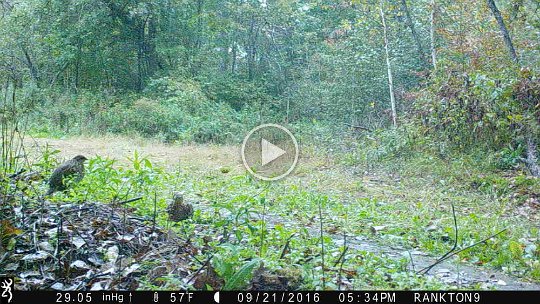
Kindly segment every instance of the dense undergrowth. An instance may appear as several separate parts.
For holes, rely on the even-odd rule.
[[[332,233],[347,226],[348,218],[343,216],[343,211],[334,208],[343,204],[338,198],[292,184],[284,183],[272,184],[256,181],[248,175],[230,176],[220,171],[210,172],[198,176],[184,168],[172,171],[165,171],[158,166],[154,166],[150,160],[135,153],[129,160],[129,166],[120,165],[114,160],[94,158],[89,161],[85,178],[66,193],[60,193],[49,199],[51,204],[71,204],[76,201],[97,202],[112,204],[134,197],[142,196],[141,200],[123,206],[147,218],[149,225],[156,216],[158,225],[171,228],[181,237],[204,249],[197,257],[201,263],[210,259],[212,267],[223,281],[223,285],[214,285],[210,283],[202,289],[211,288],[240,289],[245,287],[255,268],[261,265],[273,272],[286,276],[293,289],[337,289],[406,288],[433,289],[447,286],[434,278],[417,275],[410,271],[410,263],[405,257],[397,260],[352,247],[346,249],[347,243],[339,245],[333,240]],[[169,223],[164,211],[172,190],[181,190],[197,208],[193,218],[178,224]],[[148,289],[193,288],[180,278],[165,276],[156,281],[141,282],[141,288]],[[57,164],[55,156],[59,151],[45,151],[41,158],[34,163],[32,169],[44,170],[44,176]],[[20,181],[17,188],[24,189],[26,197],[39,197],[46,187],[45,183],[34,181]],[[324,248],[321,252],[321,232],[313,222],[319,215],[322,211],[324,225],[323,236]],[[374,201],[362,199],[359,209],[347,211],[352,215],[351,221],[357,220],[352,214],[366,208],[372,208]],[[362,233],[361,228],[352,225],[346,232],[352,235]],[[40,203],[27,200],[18,204]],[[151,268],[152,261],[148,261],[145,267]]]
[[[48,136],[114,134],[134,135],[149,138],[155,138],[165,142],[223,143],[228,142],[239,142],[246,131],[272,116],[274,106],[272,98],[259,89],[247,86],[240,89],[228,88],[217,81],[205,86],[202,82],[179,78],[164,77],[155,80],[149,84],[145,92],[138,94],[133,93],[127,94],[88,91],[71,94],[53,90],[27,90],[23,92],[21,108],[29,112],[29,132],[37,136]]]

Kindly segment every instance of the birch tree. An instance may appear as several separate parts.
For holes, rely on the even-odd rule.
[[[435,69],[437,68],[436,50],[435,41],[435,27],[436,9],[437,9],[435,0],[431,0],[431,4],[430,25],[430,32],[431,52],[431,59],[434,70]]]
[[[391,64],[389,48],[388,33],[388,29],[386,23],[384,11],[384,4],[385,0],[381,0],[379,8],[381,20],[383,28],[384,43],[386,62],[387,66],[388,82],[390,97],[391,104],[392,118],[393,126],[397,128],[397,115],[395,101],[395,97],[393,85],[393,78]]]

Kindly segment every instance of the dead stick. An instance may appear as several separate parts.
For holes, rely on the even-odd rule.
[[[345,255],[349,248],[348,246],[346,247],[345,247],[341,254],[334,264],[334,267],[336,267],[340,262]]]
[[[186,283],[187,286],[204,268],[205,267],[206,267],[214,256],[214,254],[212,254],[205,262],[195,273]]]
[[[441,261],[445,260],[447,256],[448,256],[457,248],[458,238],[458,231],[457,220],[455,212],[454,204],[452,203],[451,202],[452,211],[454,222],[455,234],[455,238],[454,242],[453,247],[435,262],[435,263],[421,270],[422,271],[425,269],[425,274],[426,274],[436,265]]]
[[[351,127],[351,128],[363,130],[367,131],[372,132],[372,130],[370,128],[362,126],[353,125],[348,123],[344,123],[344,125]]]
[[[144,197],[140,196],[142,197],[138,197],[123,201],[116,203],[116,205],[122,205],[136,201],[140,200]]]
[[[279,259],[283,259],[285,256],[289,248],[291,239],[293,238],[296,233],[294,233],[289,237],[288,238],[284,247],[282,251]]]
[[[154,233],[156,225],[157,209],[157,192],[154,192],[154,206],[153,219],[152,234]]]
[[[495,237],[501,234],[507,230],[509,228],[506,228],[480,241],[468,246],[453,253],[447,256],[443,259],[440,259],[435,262],[435,264],[425,268],[417,272],[419,274],[426,269],[434,266],[445,260],[462,252],[471,248],[487,241],[490,239]]]

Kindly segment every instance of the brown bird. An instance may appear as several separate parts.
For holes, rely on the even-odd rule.
[[[171,221],[177,222],[182,221],[187,219],[193,215],[193,206],[188,203],[184,203],[184,199],[183,194],[179,192],[175,192],[173,195],[173,200],[169,204],[167,208],[167,212]]]
[[[49,189],[46,195],[50,195],[57,191],[62,191],[66,190],[66,179],[71,179],[76,182],[79,182],[84,176],[84,163],[87,159],[86,157],[81,155],[77,155],[72,159],[65,162],[55,169],[51,176],[49,180]]]

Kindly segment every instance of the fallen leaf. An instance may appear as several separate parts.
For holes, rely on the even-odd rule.
[[[48,253],[44,251],[38,251],[35,253],[26,255],[21,259],[23,260],[32,262],[44,260],[49,257],[49,253]]]

